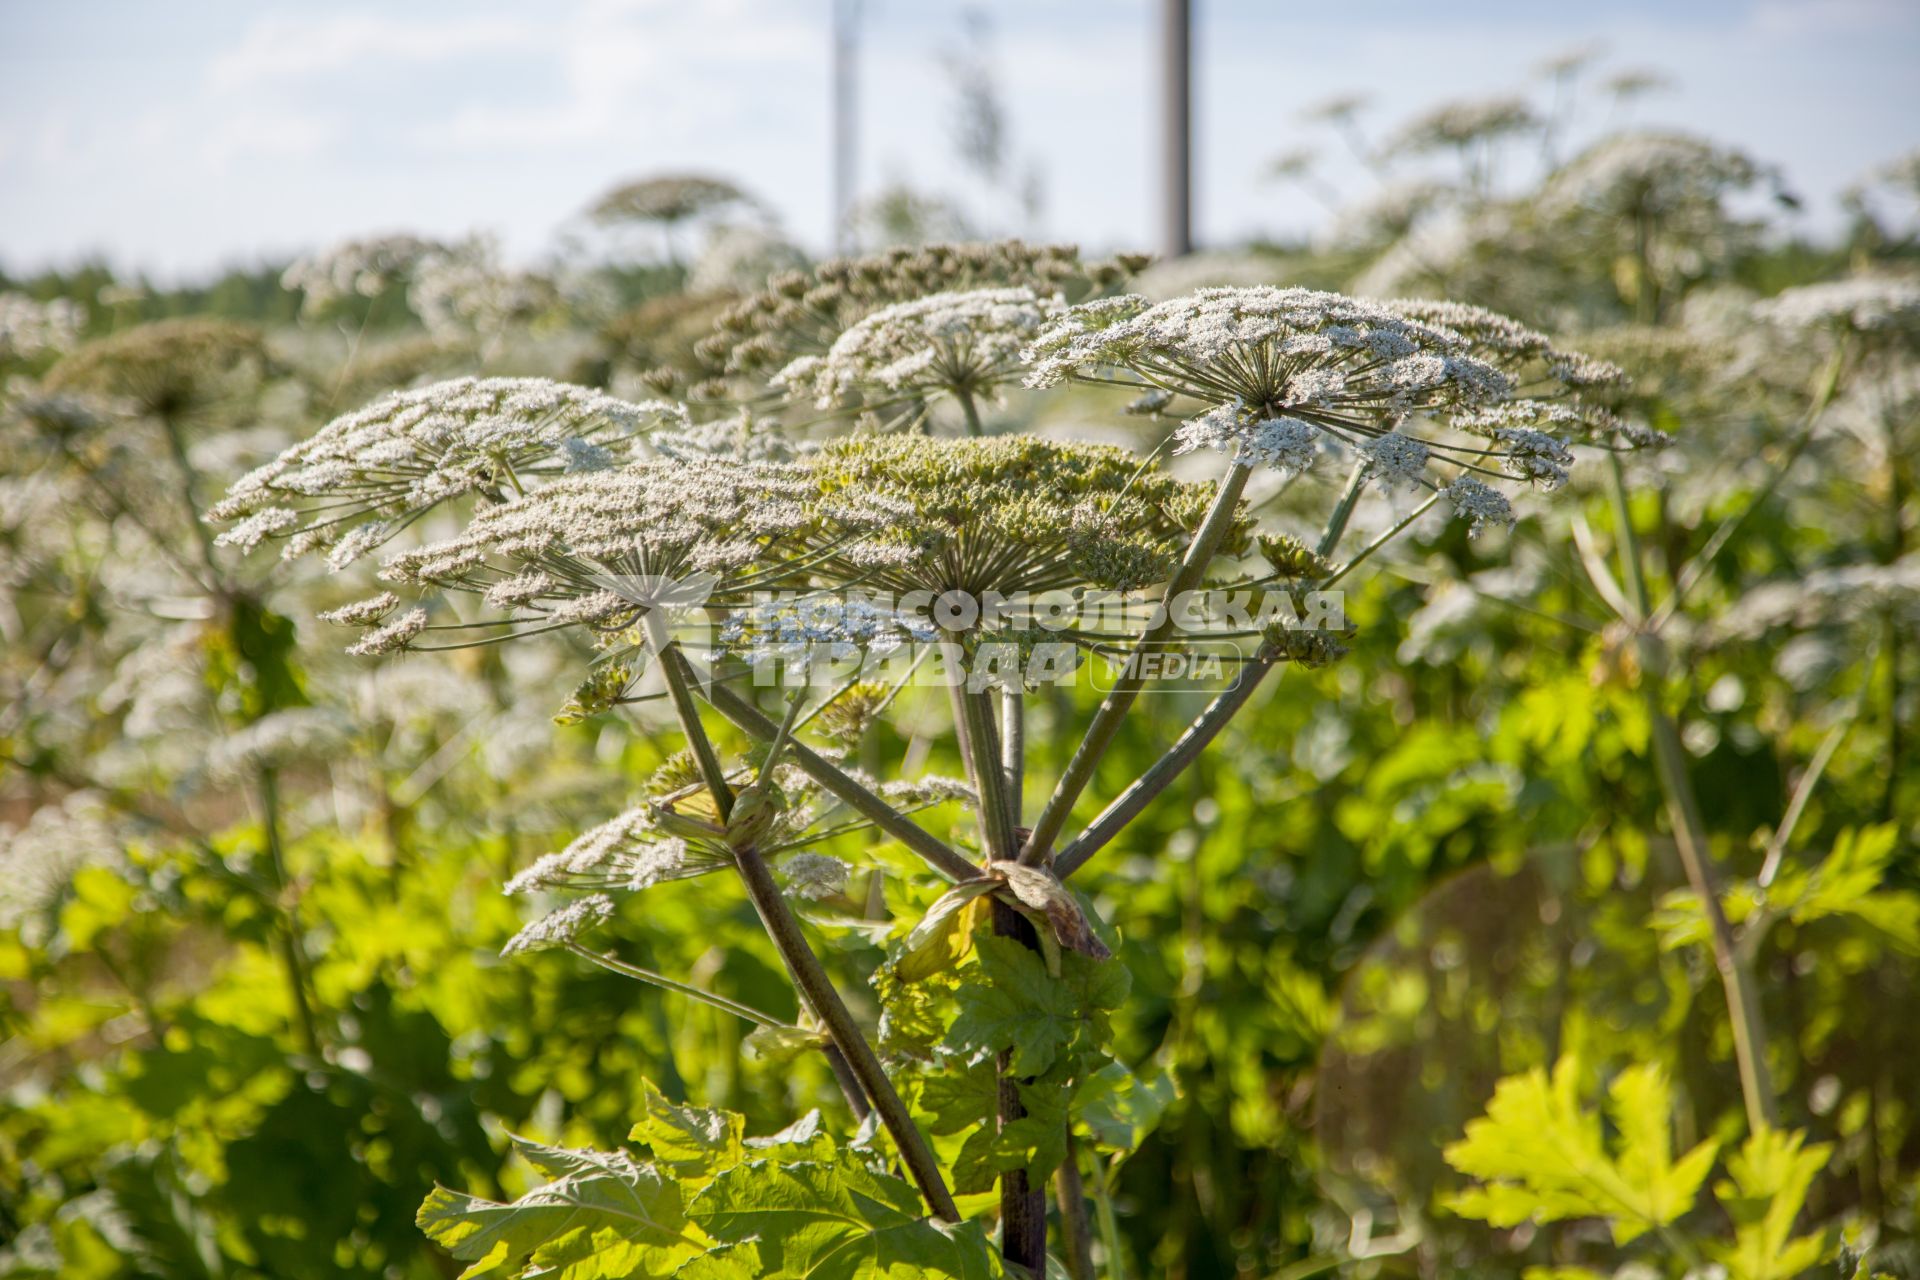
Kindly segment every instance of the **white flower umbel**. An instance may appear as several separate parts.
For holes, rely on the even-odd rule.
[[[817,520],[806,504],[813,491],[803,471],[791,465],[691,458],[676,460],[647,459],[613,470],[562,477],[518,500],[479,509],[461,534],[389,556],[380,576],[388,581],[420,588],[449,588],[482,594],[493,608],[549,627],[584,625],[603,631],[633,626],[655,605],[695,607],[727,600],[731,592],[774,582],[752,574],[771,548],[814,528]]]
[[[214,776],[232,778],[256,769],[276,769],[323,757],[334,752],[351,737],[352,725],[337,711],[317,707],[301,707],[272,712],[239,729],[214,745],[207,762]]]
[[[848,864],[836,857],[812,853],[799,853],[787,859],[782,866],[788,894],[802,899],[817,900],[834,896],[844,891],[852,870]]]
[[[1489,525],[1510,526],[1515,522],[1509,501],[1497,491],[1469,476],[1462,476],[1445,487],[1442,491],[1458,514],[1470,521],[1470,536],[1476,535]]]
[[[1832,328],[1877,335],[1920,333],[1920,278],[1872,274],[1789,289],[1753,308],[1757,317],[1786,328]]]
[[[563,849],[543,856],[504,885],[507,894],[522,894],[541,889],[611,890],[639,891],[667,881],[695,877],[729,864],[723,850],[691,848],[687,841],[660,830],[652,805],[639,805],[583,833]]]
[[[221,543],[250,548],[266,536],[292,533],[283,552],[288,557],[325,549],[334,569],[367,552],[414,516],[438,503],[472,494],[503,501],[555,475],[601,468],[630,453],[639,437],[657,428],[682,429],[688,424],[685,408],[666,402],[629,403],[590,389],[537,378],[467,378],[393,394],[335,420],[238,481],[208,515],[214,520],[246,519],[221,535]]]
[[[18,291],[0,292],[0,360],[34,358],[43,354],[65,352],[76,345],[87,318],[85,307],[73,299],[60,298],[42,302]]]
[[[940,395],[983,396],[1021,376],[1020,353],[1045,324],[1065,310],[1059,296],[1043,297],[1026,286],[941,293],[883,308],[859,321],[835,340],[824,356],[798,358],[774,377],[774,384],[810,398],[821,409]]]
[[[502,956],[562,947],[574,942],[580,935],[605,922],[614,914],[614,901],[605,894],[592,894],[573,901],[561,908],[527,925],[512,937],[502,948]]]
[[[1318,447],[1342,445],[1354,450],[1382,484],[1445,489],[1451,469],[1473,480],[1455,505],[1481,524],[1511,517],[1492,508],[1490,482],[1520,478],[1548,490],[1565,482],[1570,440],[1623,448],[1646,442],[1582,396],[1612,388],[1621,376],[1612,365],[1557,348],[1544,336],[1496,313],[1452,303],[1409,301],[1379,303],[1301,289],[1211,289],[1151,307],[1136,299],[1105,300],[1076,307],[1047,328],[1027,352],[1030,385],[1047,386],[1069,379],[1130,384],[1196,400],[1209,408],[1176,429],[1177,452],[1205,447],[1232,453],[1240,463],[1265,462],[1293,475],[1308,468]]]
[[[342,298],[357,296],[372,298],[409,279],[424,260],[451,253],[450,247],[440,242],[404,233],[352,239],[294,262],[282,275],[281,284],[287,291],[303,293],[303,311],[310,316]]]

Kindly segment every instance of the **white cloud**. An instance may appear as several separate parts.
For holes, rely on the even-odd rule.
[[[208,66],[207,83],[218,90],[243,91],[296,79],[323,77],[343,72],[366,70],[380,63],[437,64],[481,54],[515,50],[537,40],[539,28],[520,19],[472,16],[453,21],[407,18],[377,13],[342,13],[323,16],[265,16],[252,22],[238,44],[217,55]]]
[[[1920,26],[1920,9],[1909,0],[1761,0],[1752,11],[1750,25],[1755,32],[1774,37],[1797,37],[1869,32],[1886,33]]]

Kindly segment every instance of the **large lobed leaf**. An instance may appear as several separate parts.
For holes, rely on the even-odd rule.
[[[682,1264],[704,1253],[711,1242],[686,1216],[679,1188],[654,1169],[622,1152],[601,1152],[550,1147],[515,1137],[518,1153],[549,1180],[507,1205],[436,1186],[423,1203],[416,1221],[429,1238],[469,1265],[461,1280],[518,1276],[532,1271],[559,1280],[598,1280],[602,1277],[671,1275]]]
[[[1706,1140],[1675,1161],[1670,1144],[1671,1089],[1663,1071],[1655,1065],[1637,1065],[1619,1073],[1609,1089],[1607,1112],[1620,1135],[1612,1152],[1604,1138],[1599,1114],[1582,1108],[1577,1091],[1579,1063],[1569,1056],[1556,1066],[1551,1079],[1540,1069],[1500,1081],[1484,1117],[1469,1123],[1464,1138],[1444,1149],[1447,1163],[1484,1184],[1449,1198],[1452,1211],[1506,1228],[1530,1220],[1542,1222],[1588,1216],[1608,1219],[1616,1243],[1623,1244],[1675,1220],[1689,1210],[1714,1161],[1718,1143]]]

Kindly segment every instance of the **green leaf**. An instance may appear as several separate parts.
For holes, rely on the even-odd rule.
[[[750,1161],[724,1173],[694,1198],[690,1210],[698,1223],[723,1242],[758,1241],[763,1276],[770,1280],[792,1277],[808,1280],[918,1280],[988,1280],[1006,1273],[978,1224],[944,1225],[920,1217],[921,1199],[907,1182],[872,1171],[850,1152],[830,1161],[805,1161],[784,1166],[771,1161]]]
[[[1077,1092],[1072,1106],[1078,1123],[1087,1129],[1098,1146],[1117,1152],[1131,1152],[1137,1149],[1178,1096],[1175,1075],[1163,1065],[1152,1064],[1132,1072],[1120,1063],[1109,1063],[1087,1079]]]
[[[649,1081],[642,1080],[644,1116],[631,1130],[629,1139],[646,1147],[660,1164],[669,1169],[689,1194],[745,1157],[744,1118],[737,1113],[672,1103]]]
[[[1484,1183],[1449,1199],[1452,1211],[1502,1227],[1588,1216],[1606,1218],[1619,1245],[1675,1220],[1689,1209],[1716,1156],[1717,1143],[1703,1142],[1676,1162],[1672,1157],[1669,1129],[1672,1101],[1670,1086],[1659,1066],[1641,1064],[1620,1073],[1609,1091],[1607,1110],[1619,1133],[1616,1153],[1608,1151],[1598,1113],[1582,1108],[1577,1092],[1579,1063],[1570,1056],[1556,1066],[1551,1079],[1540,1069],[1500,1081],[1484,1117],[1468,1123],[1465,1137],[1443,1151],[1448,1164]]]
[[[601,1152],[551,1147],[513,1138],[517,1152],[549,1180],[507,1205],[436,1186],[423,1203],[415,1221],[428,1237],[459,1259],[471,1262],[461,1280],[534,1274],[553,1280],[595,1280],[608,1276],[671,1274],[676,1267],[702,1253],[710,1242],[688,1221],[678,1187],[624,1152]]]
[[[1792,1232],[1812,1181],[1827,1165],[1832,1146],[1824,1143],[1803,1149],[1804,1133],[1765,1129],[1755,1132],[1726,1162],[1729,1179],[1715,1183],[1714,1193],[1735,1224],[1734,1245],[1708,1244],[1708,1252],[1725,1266],[1730,1280],[1789,1280],[1830,1257],[1834,1246],[1825,1233],[1794,1238]]]
[[[948,1033],[947,1046],[974,1061],[1002,1051],[1011,1051],[1011,1070],[1018,1076],[1037,1076],[1047,1071],[1059,1055],[1083,1036],[1095,1043],[1104,1033],[1104,1021],[1097,1016],[1124,1003],[1130,976],[1120,963],[1063,951],[1060,978],[1050,975],[1041,956],[1009,938],[983,937],[975,942],[980,962],[979,979],[962,983],[958,993],[960,1011]]]
[[[757,1243],[753,1241],[718,1245],[700,1257],[686,1263],[673,1273],[674,1280],[757,1280],[766,1273]]]

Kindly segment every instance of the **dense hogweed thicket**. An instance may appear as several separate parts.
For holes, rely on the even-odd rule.
[[[294,266],[271,302],[298,333],[200,316],[109,280],[8,286],[0,301],[5,476],[0,901],[0,1274],[377,1276],[550,1274],[887,1275],[1312,1273],[1787,1277],[1909,1268],[1916,1133],[1904,1085],[1920,913],[1913,875],[1915,221],[1911,159],[1874,172],[1850,197],[1849,257],[1772,243],[1757,196],[1780,182],[1749,156],[1663,128],[1582,142],[1568,125],[1590,58],[1553,64],[1551,107],[1509,97],[1440,108],[1376,146],[1353,98],[1315,113],[1381,182],[1314,250],[1099,262],[1019,242],[914,245],[808,267],[738,187],[694,174],[624,183],[585,219],[640,258],[510,269],[486,240],[362,239]],[[1131,657],[1221,657],[1217,680],[1168,698]],[[350,648],[297,642],[308,616],[359,634]],[[1626,71],[1598,88],[1622,102],[1655,86]],[[1309,156],[1287,156],[1275,175],[1325,186]]]
[[[821,355],[799,355],[771,380],[821,408],[858,406],[868,425],[835,440],[772,417],[740,423],[737,435],[793,436],[774,462],[748,459],[722,438],[709,451],[661,456],[650,437],[686,438],[690,411],[531,380],[456,381],[397,395],[337,421],[239,482],[214,516],[242,521],[222,539],[247,546],[288,534],[287,556],[323,551],[336,570],[420,522],[457,509],[465,529],[388,552],[378,576],[429,601],[406,612],[391,590],[329,616],[369,630],[357,653],[494,644],[541,632],[580,627],[601,655],[575,703],[605,709],[657,679],[677,715],[685,753],[646,785],[640,805],[513,878],[512,891],[586,890],[521,931],[506,952],[552,947],[680,992],[687,977],[656,975],[585,941],[633,895],[669,879],[733,869],[801,997],[800,1024],[723,1004],[793,1046],[824,1052],[864,1130],[844,1151],[808,1117],[802,1139],[739,1140],[738,1118],[709,1113],[693,1129],[734,1143],[698,1160],[671,1143],[634,1157],[526,1147],[527,1160],[552,1179],[507,1205],[436,1191],[420,1222],[457,1256],[508,1272],[572,1268],[696,1275],[989,1274],[1047,1266],[1049,1181],[1078,1142],[1098,1150],[1115,1127],[1109,1015],[1125,1003],[1129,976],[1054,858],[1055,845],[1148,676],[1124,666],[1038,811],[1028,811],[1024,728],[1035,668],[986,662],[995,643],[1117,654],[1200,642],[1173,625],[1196,591],[1221,582],[1287,583],[1292,615],[1262,616],[1231,685],[1197,721],[1184,750],[1117,790],[1139,805],[1166,786],[1277,663],[1330,660],[1341,648],[1304,610],[1305,593],[1340,582],[1443,496],[1477,528],[1514,520],[1499,484],[1564,485],[1578,444],[1632,445],[1652,439],[1582,398],[1624,375],[1505,318],[1467,307],[1367,302],[1305,289],[1214,289],[1155,307],[1127,296],[1077,303],[1011,285],[893,301],[848,324]],[[1167,477],[1154,454],[983,432],[976,401],[1017,380],[1036,388],[1114,381],[1159,396],[1178,453],[1204,444],[1226,456],[1218,479],[1201,486]],[[809,845],[857,829],[875,829],[923,861],[867,913],[887,956],[870,977],[882,1011],[877,1030],[855,1019],[801,920],[813,901],[844,895],[853,867]],[[917,667],[891,677],[881,660],[902,644],[936,645],[966,782],[866,775],[846,759]],[[808,642],[853,665],[850,679],[800,684],[768,715],[738,679],[795,644],[755,599],[789,590]],[[1265,521],[1244,499],[1258,467],[1294,480],[1324,460],[1347,473],[1311,525]],[[974,602],[1047,592],[1114,600],[1101,625],[1043,629],[982,614]],[[1353,551],[1342,542],[1367,483],[1414,492],[1385,532]],[[809,725],[887,678],[896,682],[849,733],[809,746]],[[999,1250],[955,1200],[999,1188]],[[1061,1243],[1087,1253],[1087,1213],[1075,1194],[1059,1203]],[[972,810],[971,839],[925,825],[926,803]],[[691,606],[725,637],[696,651],[674,628]],[[1068,874],[1125,827],[1124,817],[1081,833]],[[940,609],[854,602],[856,591],[917,592]],[[969,436],[942,439],[931,409],[954,399]],[[435,603],[448,588],[480,595],[486,614]],[[857,268],[828,267],[819,281],[885,279]],[[723,724],[752,743],[729,761]],[[943,1160],[933,1141],[965,1137]]]

